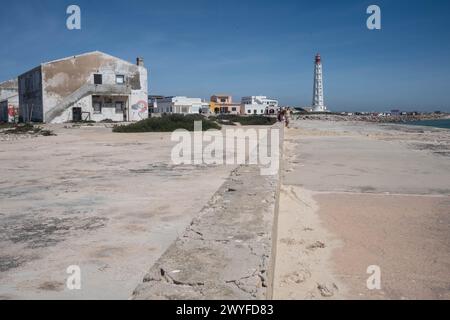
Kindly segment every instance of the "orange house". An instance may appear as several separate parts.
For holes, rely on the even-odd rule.
[[[233,96],[221,94],[223,95],[215,95],[211,97],[210,102],[210,107],[211,113],[216,114],[229,114],[238,115],[242,112],[241,111],[240,103],[233,103],[232,97]]]

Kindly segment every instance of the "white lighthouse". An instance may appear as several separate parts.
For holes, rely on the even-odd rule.
[[[317,54],[315,58],[315,66],[314,79],[313,98],[313,102],[312,109],[313,107],[313,112],[328,112],[327,108],[324,104],[324,99],[323,78],[323,74],[322,63],[320,54]]]

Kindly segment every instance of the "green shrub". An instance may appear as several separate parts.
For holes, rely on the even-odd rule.
[[[200,115],[187,115],[173,114],[171,115],[164,115],[159,118],[151,118],[143,120],[142,121],[125,126],[118,126],[114,127],[113,132],[122,133],[130,133],[153,132],[172,132],[178,129],[184,129],[190,131],[194,131],[194,121],[202,121],[202,127],[203,131],[214,129],[221,129],[220,125]]]
[[[251,125],[272,125],[276,123],[277,119],[276,118],[258,115],[247,116],[229,115],[222,115],[218,116],[218,121],[222,123],[224,123],[224,121],[228,121],[232,123],[239,123],[244,126]]]
[[[5,134],[9,134],[20,135],[29,134],[47,136],[57,136],[52,131],[48,130],[44,130],[43,128],[27,123],[28,124],[23,124],[15,125],[9,129],[2,131]]]

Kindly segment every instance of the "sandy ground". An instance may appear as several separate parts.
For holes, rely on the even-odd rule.
[[[234,167],[190,166],[175,167],[170,165],[172,143],[169,134],[115,134],[103,126],[70,129],[58,126],[53,128],[58,136],[0,142],[0,299],[128,299],[149,268],[185,229],[230,174]],[[82,274],[82,290],[69,291],[66,287],[66,268],[72,265],[80,265]]]
[[[240,204],[229,198],[246,183],[229,175],[237,166],[172,166],[169,161],[173,144],[169,134],[114,134],[103,126],[72,128],[55,126],[56,137],[43,137],[0,142],[0,299],[128,299],[157,261],[164,262],[164,253],[180,238],[185,245],[186,230],[223,188],[225,205],[220,205],[225,221],[232,212],[236,219],[232,229],[222,228],[222,232],[243,232],[239,212]],[[427,128],[347,122],[301,121],[285,132],[284,159],[282,171],[275,266],[274,299],[450,299],[450,155],[450,131]],[[239,262],[237,271],[224,279],[251,296],[260,296],[254,289],[266,286],[259,274],[252,283],[235,282],[235,277],[248,266]],[[82,290],[69,291],[66,287],[66,268],[72,265],[80,265],[82,273]],[[381,290],[367,289],[367,268],[374,265],[381,267]],[[262,182],[253,182],[259,185],[239,200],[253,218],[251,198],[258,197],[258,186],[267,189]],[[206,240],[221,246],[233,261],[246,260],[227,249],[230,240],[205,237],[200,243]],[[204,235],[219,226],[199,219]],[[257,256],[266,258],[268,250],[262,246]],[[228,265],[211,264],[229,272]],[[227,205],[235,205],[234,211],[227,210]],[[225,273],[217,271],[219,281]]]
[[[450,134],[448,130],[394,125],[380,125],[354,122],[344,123],[317,121],[298,121],[285,134],[284,164],[281,190],[274,292],[275,299],[450,299],[450,162],[448,157],[450,148]],[[368,266],[378,266],[381,271],[381,290],[368,290]]]

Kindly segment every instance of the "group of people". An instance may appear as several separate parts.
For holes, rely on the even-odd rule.
[[[284,122],[287,128],[289,128],[290,121],[292,117],[292,113],[290,109],[291,108],[286,108],[288,109],[284,109],[278,112],[278,121],[280,122]]]

